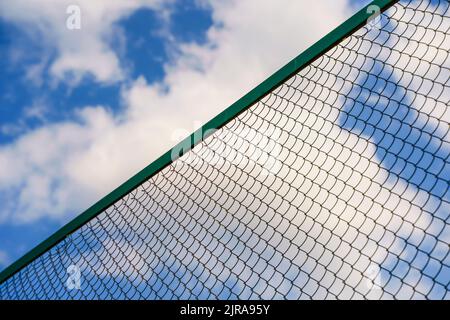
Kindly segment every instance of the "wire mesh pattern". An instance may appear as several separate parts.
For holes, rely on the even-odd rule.
[[[393,299],[449,299],[450,266],[449,255],[450,176],[449,1],[400,1],[341,42],[177,160],[3,283],[0,288],[0,299]]]

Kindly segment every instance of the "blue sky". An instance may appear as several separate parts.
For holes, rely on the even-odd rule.
[[[11,142],[21,134],[49,122],[54,122],[73,118],[73,110],[84,105],[103,104],[117,111],[120,107],[120,83],[100,85],[90,76],[86,76],[81,83],[74,87],[61,83],[55,87],[51,82],[50,76],[44,72],[41,85],[34,85],[24,77],[28,67],[47,59],[46,68],[56,53],[35,39],[35,34],[28,34],[20,27],[3,19],[0,23],[0,67],[3,71],[0,75],[0,105],[1,111],[0,126],[3,130],[0,136],[0,143],[5,144]],[[131,78],[143,76],[149,83],[163,79],[164,74],[163,65],[169,58],[169,42],[161,32],[164,23],[156,11],[149,9],[141,9],[117,22],[117,26],[121,29],[126,40],[126,44],[123,50],[119,49],[120,44],[116,43],[120,39],[112,39],[111,47],[119,57],[122,64],[127,68]],[[212,23],[211,17],[208,8],[196,5],[193,0],[176,3],[172,9],[173,15],[168,27],[174,42],[192,42],[201,43],[205,41],[205,33]],[[37,114],[28,112],[36,99],[46,109]]]
[[[45,63],[47,68],[56,53],[18,26],[4,19],[0,19],[0,101],[0,145],[7,146],[28,132],[51,123],[74,119],[74,110],[83,106],[100,104],[106,105],[114,112],[120,112],[121,104],[120,89],[121,83],[107,84],[100,84],[89,75],[74,87],[66,83],[52,84],[50,75],[44,71],[40,84],[34,84],[25,77],[26,71],[30,66],[48,59]],[[160,31],[164,23],[155,11],[150,9],[141,9],[117,22],[117,26],[122,30],[127,42],[124,50],[119,50],[119,44],[113,42],[118,40],[113,38],[111,48],[115,49],[121,63],[127,68],[130,78],[144,77],[148,83],[161,80],[164,75],[163,65],[169,58],[171,42],[187,42],[204,43],[206,32],[212,23],[209,9],[195,4],[194,1],[182,1],[172,6],[173,16],[168,27],[174,38],[168,41]],[[62,222],[44,218],[31,224],[16,224],[12,223],[0,224],[0,249],[8,253],[8,261],[0,261],[0,268],[12,262],[60,227]]]

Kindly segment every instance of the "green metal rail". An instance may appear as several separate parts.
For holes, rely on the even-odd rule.
[[[287,79],[307,66],[349,35],[365,24],[369,18],[373,15],[373,11],[368,8],[372,6],[378,6],[381,13],[399,0],[376,0],[363,8],[346,21],[288,63],[256,87],[189,136],[103,198],[61,228],[48,238],[0,273],[0,285],[28,264],[43,254],[69,235],[97,216],[121,198],[135,189],[144,182],[159,172],[210,135],[214,129],[219,129],[273,90]]]

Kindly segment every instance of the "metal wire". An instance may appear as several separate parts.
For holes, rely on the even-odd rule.
[[[348,299],[417,298],[448,299],[450,276],[449,251],[450,178],[449,1],[419,1],[399,2],[340,43],[176,161],[2,284],[0,290],[0,299]]]

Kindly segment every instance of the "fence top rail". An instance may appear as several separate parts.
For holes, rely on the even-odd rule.
[[[335,45],[366,23],[374,13],[372,9],[375,5],[382,13],[399,0],[374,0],[336,28],[289,62],[253,89],[172,148],[97,202],[58,230],[53,234],[5,269],[0,274],[0,285],[72,233],[97,216],[113,204],[135,189],[144,182],[162,170],[209,136],[215,129],[219,129],[272,91],[290,77],[309,65]]]

